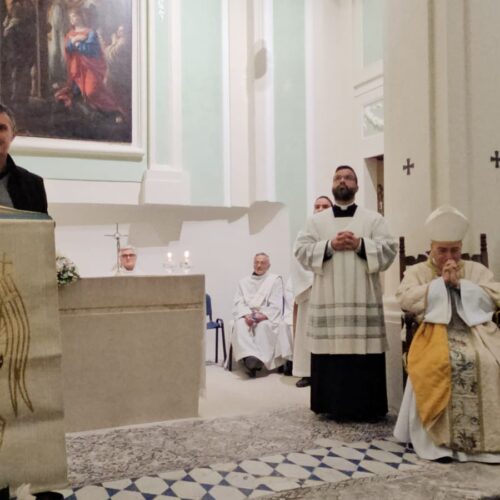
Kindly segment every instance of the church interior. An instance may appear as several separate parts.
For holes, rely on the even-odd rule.
[[[227,352],[230,344],[233,300],[239,279],[250,274],[255,253],[269,254],[272,272],[289,279],[295,236],[304,226],[317,196],[331,194],[333,172],[338,165],[352,165],[358,177],[357,205],[383,214],[397,240],[403,235],[408,255],[429,250],[423,221],[439,205],[452,204],[471,221],[463,250],[478,254],[481,233],[487,234],[490,271],[500,280],[500,234],[498,230],[500,176],[499,93],[500,4],[495,0],[122,0],[32,1],[47,14],[76,5],[103,14],[106,1],[129,19],[130,111],[116,116],[116,127],[130,130],[114,142],[110,133],[89,139],[33,135],[20,130],[10,149],[16,163],[44,178],[49,214],[55,223],[55,253],[75,263],[81,279],[59,287],[54,296],[60,327],[60,379],[52,386],[60,390],[64,414],[60,444],[40,455],[36,436],[45,432],[43,425],[29,435],[34,457],[30,465],[6,466],[16,454],[6,431],[3,451],[0,444],[0,485],[32,483],[40,491],[51,489],[72,500],[180,498],[205,499],[271,498],[275,499],[432,498],[461,499],[500,498],[500,464],[438,463],[419,459],[413,449],[392,436],[403,393],[401,310],[394,294],[400,282],[398,257],[382,276],[384,312],[389,348],[386,357],[389,416],[379,423],[336,423],[309,410],[310,388],[296,388],[296,378],[274,371],[250,379],[237,365],[229,372],[214,330],[206,330],[205,293],[211,296],[213,317],[223,320]],[[117,275],[117,244],[137,251],[137,276]],[[41,86],[38,96],[29,98],[40,111],[51,86]],[[80,119],[96,125],[100,117],[82,112]]]

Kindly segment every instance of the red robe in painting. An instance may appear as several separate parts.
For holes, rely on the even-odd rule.
[[[63,102],[68,107],[72,106],[73,98],[80,92],[87,104],[96,109],[105,112],[115,112],[124,115],[123,111],[112,94],[104,84],[107,69],[103,53],[96,32],[88,28],[76,30],[72,30],[67,33],[65,39],[65,54],[68,77],[67,85],[55,94],[55,99]],[[82,41],[72,42],[72,38],[79,35],[86,38]]]

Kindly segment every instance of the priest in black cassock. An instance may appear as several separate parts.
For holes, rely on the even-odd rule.
[[[332,191],[335,202],[333,208],[313,215],[299,234],[295,243],[294,254],[303,267],[315,272],[310,301],[307,334],[311,355],[311,409],[316,413],[323,413],[338,421],[375,421],[385,416],[388,410],[386,389],[385,352],[388,347],[383,313],[382,292],[379,274],[390,266],[397,254],[397,242],[390,232],[384,218],[378,213],[360,207],[355,204],[355,195],[358,189],[356,172],[349,165],[337,167],[334,175]]]

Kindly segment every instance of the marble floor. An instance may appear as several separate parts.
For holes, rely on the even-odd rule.
[[[211,464],[207,466],[175,470],[133,478],[104,482],[72,490],[62,491],[66,499],[104,499],[108,498],[133,499],[152,498],[227,499],[257,498],[271,495],[275,493],[382,475],[386,477],[420,469],[422,465],[414,454],[404,446],[389,439],[345,443],[330,439],[317,439],[313,448],[297,452],[277,453],[257,458]]]
[[[292,388],[294,379],[281,377],[258,382],[272,387],[268,394],[261,389],[261,407],[238,415],[216,416],[67,435],[68,465],[71,488],[61,491],[66,499],[80,500],[180,498],[191,499],[238,499],[264,497],[272,499],[411,499],[475,499],[500,498],[500,466],[476,464],[438,464],[419,460],[405,444],[396,442],[392,436],[395,416],[391,415],[383,422],[375,424],[339,424],[313,414],[307,407],[307,393],[302,393],[287,406],[282,403],[278,409],[272,400],[273,384],[286,384]],[[231,394],[246,381],[233,374]],[[248,386],[251,392],[258,386]],[[210,388],[210,374],[206,382]]]

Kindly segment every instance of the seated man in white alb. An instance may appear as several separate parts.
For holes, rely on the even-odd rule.
[[[434,211],[425,222],[431,241],[429,261],[411,266],[407,269],[396,295],[403,310],[413,312],[422,322],[412,341],[408,356],[408,379],[394,434],[399,441],[410,442],[419,457],[432,460],[453,458],[462,461],[500,462],[500,331],[492,320],[493,313],[500,304],[500,283],[494,282],[492,273],[480,263],[461,260],[462,240],[467,230],[468,221],[458,210],[449,206],[443,206]]]
[[[250,377],[255,377],[257,372],[264,367],[269,370],[279,367],[285,363],[283,356],[285,339],[280,338],[279,328],[283,315],[284,288],[281,276],[268,272],[270,265],[269,256],[264,253],[257,253],[254,258],[254,270],[253,274],[241,280],[238,287],[233,306],[234,325],[231,342],[233,349],[233,354],[236,361],[242,360]],[[286,350],[291,351],[291,345]]]

